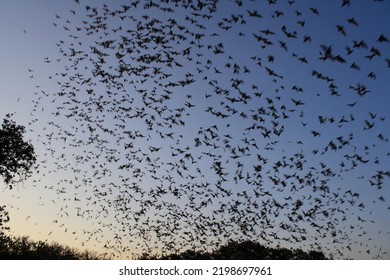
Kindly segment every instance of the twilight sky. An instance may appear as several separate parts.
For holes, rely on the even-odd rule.
[[[335,258],[389,259],[390,225],[388,217],[390,196],[389,185],[390,164],[389,125],[390,52],[389,1],[199,1],[203,5],[194,6],[172,1],[70,1],[2,1],[0,11],[0,117],[13,112],[15,121],[27,127],[26,136],[36,148],[39,165],[31,178],[10,190],[2,186],[0,204],[7,204],[11,219],[10,226],[13,234],[30,236],[33,240],[49,240],[106,253],[115,258],[133,257],[142,252],[167,253],[191,248],[202,249],[216,247],[230,239],[252,239],[268,245],[321,250]]]

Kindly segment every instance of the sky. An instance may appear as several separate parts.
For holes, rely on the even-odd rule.
[[[390,67],[390,30],[387,17],[390,1],[202,1],[203,7],[186,7],[183,3],[148,1],[132,2],[70,1],[2,1],[0,12],[0,117],[12,112],[15,121],[26,127],[26,137],[34,145],[38,160],[33,176],[10,190],[2,184],[1,203],[9,206],[11,233],[102,252],[113,258],[132,258],[143,252],[171,253],[191,249],[214,249],[230,239],[252,239],[268,245],[321,250],[337,259],[389,259],[390,225],[388,218],[390,197],[389,184],[390,161],[388,96]]]

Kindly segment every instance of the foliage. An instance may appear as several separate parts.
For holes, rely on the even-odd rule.
[[[245,241],[241,242],[231,241],[226,245],[222,246],[212,252],[197,252],[193,250],[188,250],[180,254],[172,254],[160,257],[156,255],[150,255],[144,254],[139,259],[148,260],[156,259],[163,260],[325,260],[327,259],[322,252],[316,251],[305,252],[300,249],[274,248],[267,247],[253,241]],[[4,234],[0,236],[0,259],[15,260],[100,260],[105,259],[102,255],[86,250],[81,252],[76,249],[56,243],[49,244],[41,241],[32,241],[27,237],[13,237]]]
[[[101,260],[103,257],[94,252],[88,251],[86,250],[81,252],[76,249],[56,243],[47,244],[47,242],[39,241],[33,241],[26,237],[14,237],[3,234],[4,235],[0,235],[0,259],[7,260]]]
[[[5,210],[5,206],[1,206],[0,204],[0,235],[1,237],[2,233],[3,235],[5,230],[9,230],[9,228],[5,226],[5,223],[9,222],[10,219],[9,216],[8,212]]]
[[[222,246],[210,253],[206,252],[197,252],[192,250],[188,250],[180,254],[173,254],[161,257],[143,255],[140,259],[188,260],[266,260],[326,260],[324,253],[317,251],[313,251],[305,252],[300,249],[274,248],[267,247],[257,242],[247,240],[241,242],[235,241],[231,241],[226,245]]]
[[[10,189],[12,189],[11,182],[15,181],[15,176],[23,180],[31,174],[31,169],[36,161],[36,155],[35,157],[34,147],[23,139],[25,131],[25,126],[17,125],[15,121],[11,120],[12,114],[7,114],[3,122],[2,127],[0,130],[0,174],[3,178],[5,183],[8,184]],[[0,206],[0,231],[1,245],[0,249],[3,253],[4,246],[8,243],[9,239],[5,234],[4,231],[10,229],[4,225],[10,220],[8,212],[5,210],[5,206]]]
[[[36,155],[35,157],[34,147],[23,139],[25,131],[25,127],[21,125],[17,125],[15,121],[11,120],[11,114],[7,114],[3,122],[2,127],[0,130],[0,175],[3,177],[6,184],[10,184],[14,180],[16,176],[22,179],[24,179],[30,175],[32,167],[36,161]],[[12,188],[12,184],[8,187]]]

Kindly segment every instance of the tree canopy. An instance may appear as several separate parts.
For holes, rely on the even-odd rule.
[[[213,260],[211,259],[220,260],[326,260],[324,253],[320,251],[313,251],[306,252],[300,249],[291,249],[278,247],[276,248],[265,246],[257,242],[249,240],[243,241],[235,241],[231,240],[226,244],[211,252],[198,252],[191,249],[179,254],[172,254],[161,257],[155,257],[157,259],[182,260]],[[153,259],[153,257],[145,255],[141,259]]]
[[[4,235],[0,235],[0,260],[91,260],[104,259],[103,256],[91,251],[80,251],[74,248],[54,242],[50,244],[42,241],[33,241],[27,237],[15,237]]]
[[[0,130],[0,174],[10,189],[12,189],[12,182],[18,181],[17,179],[23,180],[31,174],[32,167],[36,161],[36,158],[34,148],[31,143],[24,140],[25,127],[21,125],[17,125],[16,122],[11,119],[12,114],[7,114],[3,122],[2,127]],[[5,206],[0,206],[0,237],[4,238],[4,231],[10,229],[4,225],[10,220],[8,212],[5,210]]]
[[[10,229],[4,225],[7,223],[10,219],[9,216],[8,211],[5,210],[5,206],[1,206],[0,204],[0,237],[4,231]]]
[[[30,175],[32,167],[36,161],[36,157],[33,145],[25,140],[24,139],[25,127],[21,125],[16,124],[16,122],[11,119],[12,114],[7,114],[3,122],[2,127],[0,130],[0,174],[3,178],[6,184],[9,184],[17,178],[24,179]],[[12,189],[12,184],[8,186]]]

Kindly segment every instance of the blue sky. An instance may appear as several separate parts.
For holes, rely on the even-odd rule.
[[[170,244],[185,248],[201,246],[202,239],[218,242],[209,235],[221,224],[230,232],[221,241],[231,238],[250,238],[266,242],[261,236],[266,236],[271,246],[297,246],[307,249],[319,247],[337,258],[388,258],[390,225],[388,221],[389,181],[386,175],[380,187],[370,185],[378,171],[389,172],[389,95],[389,42],[378,42],[379,36],[390,38],[387,15],[390,10],[389,1],[351,1],[350,6],[341,7],[342,1],[279,1],[272,5],[264,1],[244,1],[242,8],[234,1],[220,1],[211,18],[192,15],[191,10],[172,6],[176,13],[165,13],[156,8],[143,9],[141,4],[125,12],[100,18],[108,29],[89,32],[86,28],[96,17],[85,16],[92,11],[85,6],[96,7],[99,16],[104,14],[104,2],[81,1],[79,5],[73,1],[4,1],[0,10],[1,116],[13,111],[15,121],[26,126],[27,136],[35,146],[40,166],[32,178],[12,190],[3,189],[2,198],[10,210],[13,234],[30,235],[34,239],[59,241],[74,246],[113,253],[118,257],[149,249],[160,251],[169,250]],[[174,19],[180,27],[171,29],[188,38],[157,44],[151,41],[135,48],[137,23],[145,24],[155,17],[161,20],[154,25],[168,32],[166,25]],[[142,62],[136,58],[146,54],[166,55],[168,51],[181,66]],[[93,68],[101,63],[92,46],[107,53],[102,69],[114,75],[110,84],[93,75]],[[156,67],[142,70],[146,78],[128,72],[121,76],[115,76],[121,60],[116,53],[123,54],[123,62],[132,67]],[[249,234],[243,229],[251,218],[259,220],[259,227]],[[127,35],[134,52],[121,53],[120,44]],[[308,213],[311,209],[316,211],[316,220],[304,219],[298,222],[290,220]],[[226,173],[220,185],[230,196],[218,188],[218,166]],[[194,79],[190,85],[170,87],[168,83]],[[139,29],[138,34],[152,38],[161,33]],[[110,11],[123,10],[119,3],[107,4]],[[298,199],[304,203],[297,215],[293,210]],[[167,192],[155,200],[150,197],[159,190]],[[239,202],[237,214],[231,212],[234,201]],[[98,44],[113,39],[109,49]],[[301,232],[307,239],[291,242]],[[263,205],[268,217],[262,215],[257,205]],[[173,232],[177,239],[170,243],[172,235],[158,234]],[[262,166],[256,178],[253,166]],[[317,189],[321,183],[328,191],[322,193]],[[256,9],[261,17],[248,17]],[[171,95],[169,100],[155,101],[165,95]],[[286,162],[276,173],[274,166]],[[263,228],[267,218],[273,226]],[[326,170],[334,172],[334,176],[326,176]],[[336,60],[337,55],[346,61],[342,63]],[[145,214],[133,215],[145,208]],[[329,56],[322,60],[328,47]],[[364,42],[367,46],[359,47],[359,42]],[[279,209],[274,203],[285,205]],[[282,229],[287,224],[291,230]]]

